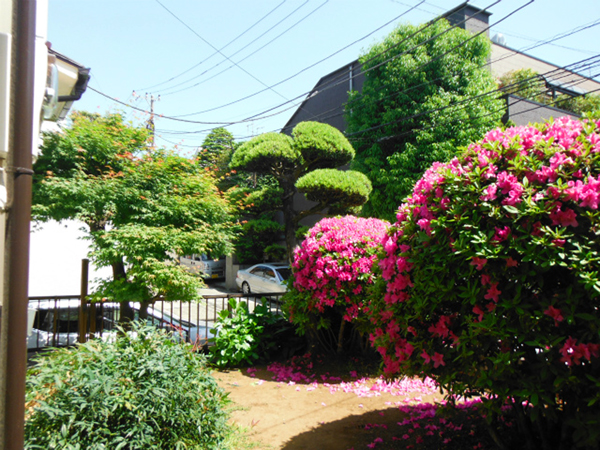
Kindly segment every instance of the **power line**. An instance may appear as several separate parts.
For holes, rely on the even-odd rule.
[[[394,22],[410,12],[417,7],[415,6],[406,11],[374,30],[362,37],[345,46],[324,58],[306,67],[292,75],[272,85],[272,87],[278,86],[294,78],[308,70],[327,60],[360,42]],[[248,99],[265,92],[268,89],[264,89],[257,92],[223,105],[217,107],[202,111],[175,116],[173,117],[186,117],[201,114],[223,108]],[[296,99],[307,94],[305,93],[296,98]],[[418,4],[421,4],[425,1],[423,0]]]
[[[551,42],[575,34],[593,26],[599,25],[600,21],[597,21],[590,24],[576,28],[547,40],[525,49],[515,51],[511,54],[502,56],[478,67],[481,68],[487,66],[513,56],[519,53]],[[345,75],[344,75],[333,79],[326,84],[320,87],[318,92],[314,93],[314,96],[319,95],[326,91],[348,81]],[[406,89],[406,91],[414,89],[418,87],[423,87],[441,80],[446,77],[440,77],[434,80],[429,80],[419,85],[412,86]],[[419,46],[416,46],[399,55],[395,55],[398,57],[415,49]],[[354,76],[359,76],[373,69],[370,68],[359,73]],[[374,59],[382,53],[379,53],[372,58],[364,62],[363,65]],[[415,69],[418,70],[433,62],[433,60]],[[395,93],[391,93],[390,95],[399,95],[405,91],[396,91]],[[386,60],[381,64],[386,63],[394,59],[396,57],[393,57]],[[312,95],[312,91],[308,93]],[[365,94],[358,94],[362,96]],[[297,96],[294,100],[298,98]]]
[[[188,69],[178,75],[174,76],[167,80],[157,84],[147,87],[139,89],[138,90],[142,91],[155,88],[170,82],[180,77],[194,69],[210,59],[211,58],[219,53],[218,50]],[[283,0],[283,1],[261,18],[240,34],[219,49],[220,52],[236,41],[256,26],[283,5],[287,0]]]
[[[250,42],[230,56],[231,58],[261,38],[293,15],[309,2],[307,0],[286,16]],[[222,61],[196,76],[169,88],[170,90],[196,79],[222,64],[225,61]],[[163,95],[169,95],[183,91],[197,86],[217,76],[233,67],[235,67],[232,65],[212,77],[188,87],[180,90],[166,93]],[[263,48],[285,33],[293,28],[312,14],[316,9],[287,29],[273,40],[264,45],[256,51],[251,54],[251,55]],[[250,55],[243,59],[236,62],[239,63],[238,64],[248,58]]]
[[[461,105],[462,104],[467,104],[481,98],[502,92],[508,87],[522,85],[525,90],[527,82],[539,77],[539,74],[513,84],[501,89],[500,88],[477,95],[452,104],[437,108],[432,109],[403,117],[399,119],[358,131],[345,135],[349,138],[385,127],[394,124],[404,122],[434,113],[444,111]],[[404,136],[407,132],[396,135],[384,136],[381,138],[388,139]],[[595,67],[600,66],[600,59],[599,60],[590,65],[590,67]],[[556,69],[542,75],[546,75],[561,69]],[[546,88],[544,91],[539,91],[538,94],[546,92]],[[555,104],[559,101],[553,101],[552,104]],[[599,88],[591,92],[594,92],[600,90]],[[599,54],[595,58],[600,58]],[[539,107],[547,106],[546,104]],[[466,107],[459,109],[465,109]],[[412,132],[414,130],[408,130]]]
[[[225,58],[231,62],[237,67],[249,76],[264,86],[268,86],[268,85],[239,65],[232,60],[226,55],[209,42],[193,29],[186,23],[171,11],[163,4],[158,0],[154,0],[162,7],[171,15],[178,21],[188,29],[195,35]],[[273,89],[270,89],[275,93],[285,99],[287,98],[281,94]]]
[[[481,97],[499,93],[505,89],[512,86],[517,86],[540,76],[547,76],[556,73],[561,73],[563,74],[555,78],[557,81],[564,77],[570,76],[571,72],[568,67],[587,69],[595,68],[600,65],[600,61],[589,61],[595,59],[600,58],[600,54],[594,57],[584,59],[563,67],[557,67],[557,68],[510,85],[505,87],[502,89],[495,89],[481,94],[477,96],[467,98],[458,103],[439,108],[426,111],[422,111],[419,115],[424,115],[429,114],[454,107],[461,103],[465,103]],[[318,120],[323,120],[336,117],[345,113],[343,112],[326,116],[322,115],[338,109],[337,107],[318,115]],[[418,88],[423,85],[416,85],[401,91],[396,92],[395,94]],[[572,84],[575,85],[588,81],[584,76],[579,81]],[[596,89],[587,93],[589,94],[599,91]],[[555,104],[565,100],[561,100],[551,103]],[[365,130],[361,130],[361,132],[372,131],[369,129]],[[253,136],[246,136],[243,138],[248,138]],[[383,125],[388,125],[394,122],[392,122]],[[503,107],[497,111],[505,108]],[[404,119],[399,119],[400,121]]]
[[[440,16],[436,19],[428,23],[400,42],[378,54],[366,62],[376,58],[376,57],[388,52],[406,41],[444,18]],[[177,116],[175,117],[182,117],[192,115],[196,115],[220,109],[224,107],[229,106],[247,99],[266,91],[265,89],[245,97],[214,108],[209,109],[189,114]],[[423,45],[427,42],[436,38],[450,31],[466,21],[466,19],[444,31],[433,36],[427,41],[421,43],[399,55],[397,55],[383,62],[390,61]],[[322,87],[320,91],[315,94],[316,95],[322,94],[323,92],[340,84],[345,83],[346,79],[345,75],[340,75],[332,80],[329,84]],[[308,91],[265,111],[265,112],[269,112],[312,93],[312,91]],[[484,11],[500,2],[502,0],[497,0],[482,11]],[[297,74],[274,85],[274,87],[289,79],[297,75]],[[258,114],[247,119],[255,118]],[[340,81],[333,85],[332,83],[336,81]],[[365,74],[368,70],[361,72]],[[410,10],[402,14],[403,15],[409,12]],[[535,0],[531,0],[528,4],[534,1]]]
[[[202,124],[207,125],[218,125],[225,126],[242,123],[245,123],[249,121],[260,120],[263,118],[256,118],[259,116],[290,103],[289,101],[269,109],[253,116],[240,121],[220,122],[216,122],[200,121],[180,119],[181,118],[166,116],[160,116],[166,119],[178,121],[186,123]],[[96,89],[89,87],[94,91],[112,100],[124,105],[140,111],[148,113],[148,111],[133,106],[120,101],[101,92]],[[332,84],[324,88],[316,95],[320,94],[330,88],[336,86]],[[296,97],[293,101],[306,95],[307,94]],[[579,31],[574,31],[570,34],[573,34]],[[561,38],[566,36],[562,35]]]

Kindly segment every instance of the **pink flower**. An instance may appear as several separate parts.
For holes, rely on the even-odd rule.
[[[506,267],[514,267],[518,266],[519,263],[511,257],[508,257],[506,261]]]
[[[484,312],[477,304],[473,309],[472,308],[473,313],[478,315],[476,322],[480,322],[483,320]]]
[[[428,330],[431,333],[435,336],[437,335],[440,337],[447,337],[450,331],[447,325],[449,324],[451,320],[450,316],[441,316],[436,325],[431,325]]]
[[[560,322],[564,320],[561,310],[551,305],[550,305],[546,311],[544,311],[544,314],[549,316],[554,319],[555,325],[556,326],[558,326],[558,322]]]
[[[487,263],[487,259],[483,258],[475,257],[473,257],[471,262],[470,265],[476,266],[477,271],[478,270],[482,270],[482,269],[485,265]]]
[[[424,359],[425,363],[426,364],[430,363],[431,359],[430,357],[424,349],[420,356]]]
[[[481,197],[480,195],[480,200],[485,201],[490,201],[496,199],[497,184],[492,184],[490,185],[484,189],[484,193]]]
[[[492,300],[497,303],[498,299],[498,298],[501,293],[501,291],[497,289],[498,282],[494,283],[493,283],[489,289],[484,297],[485,299]]]
[[[495,227],[495,234],[492,239],[498,242],[502,242],[506,240],[509,236],[511,231],[509,227],[507,226],[502,227],[504,228]]]
[[[445,363],[443,359],[443,355],[439,353],[436,352],[431,359],[433,360],[434,364],[434,368],[436,368],[440,366],[440,365],[445,366]]]
[[[550,214],[550,218],[553,225],[559,225],[565,227],[570,226],[577,227],[578,223],[576,219],[577,217],[576,212],[569,208],[565,208],[562,211],[562,206],[559,204],[554,208]]]
[[[481,279],[481,284],[485,286],[486,285],[490,283],[490,276],[486,274],[482,274]]]

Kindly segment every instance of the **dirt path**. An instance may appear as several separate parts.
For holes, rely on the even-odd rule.
[[[401,405],[413,405],[442,399],[439,395],[419,385],[391,389],[373,379],[367,380],[356,378],[343,382],[335,377],[322,376],[310,383],[280,382],[273,380],[274,373],[261,368],[255,372],[239,371],[217,371],[213,373],[220,386],[226,390],[239,409],[234,412],[232,418],[236,423],[249,430],[250,439],[261,443],[261,448],[295,450],[331,450],[366,449],[384,434],[387,442],[377,441],[377,449],[390,448],[401,448],[391,430],[407,416],[397,408]]]

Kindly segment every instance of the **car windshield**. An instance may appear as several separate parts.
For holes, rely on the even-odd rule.
[[[287,268],[279,268],[277,270],[281,277],[284,281],[288,279],[291,275],[291,269]]]

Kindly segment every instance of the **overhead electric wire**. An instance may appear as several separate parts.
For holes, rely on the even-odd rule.
[[[422,131],[428,129],[432,129],[437,125],[433,125],[428,128],[424,128],[426,127],[412,129],[396,135],[388,136],[384,137],[384,139],[399,138],[407,136],[417,131]],[[518,113],[521,114],[533,111],[551,106],[559,101],[554,101],[549,104],[537,104],[528,109],[523,110]],[[471,122],[496,113],[504,110],[504,106],[487,114],[483,116],[479,116],[471,118],[465,122]],[[441,123],[444,124],[463,123],[466,121],[459,119],[453,120],[453,121]],[[593,93],[600,92],[600,88],[593,90],[588,93]],[[528,100],[523,98],[524,99],[519,99],[516,103],[522,102]],[[437,124],[438,127],[441,124]],[[367,138],[362,140],[369,139]],[[580,96],[585,94],[581,94]]]
[[[189,72],[202,64],[207,61],[211,58],[219,53],[218,50],[207,57],[188,69],[181,73],[165,81],[145,88],[137,89],[138,91],[142,91],[155,88],[163,85],[172,81]],[[236,41],[256,26],[284,4],[288,0],[284,0],[248,28],[241,33],[222,47],[219,50],[220,52]],[[307,0],[305,3],[309,2]]]
[[[164,93],[163,95],[167,96],[170,95],[187,90],[210,80],[230,69],[234,66],[239,67],[239,63],[247,59],[251,56],[274,41],[313,14],[330,1],[326,0],[325,1],[297,22],[275,38],[270,41],[264,45],[254,52],[237,62],[234,62],[230,57],[226,57],[227,60],[233,63],[233,65],[214,75],[213,76],[199,82],[192,86],[188,87],[175,91]],[[286,98],[280,94],[271,87],[266,84],[261,82],[267,89],[267,90],[271,90],[284,98]],[[206,73],[207,71],[203,72]]]
[[[171,116],[158,116],[170,120],[178,121],[186,123],[191,123],[209,125],[217,125],[226,126],[236,124],[246,123],[250,121],[259,120],[261,119],[257,117],[287,104],[291,102],[288,101],[260,113],[240,121],[226,121],[214,122],[190,120],[183,119]],[[94,91],[112,100],[124,105],[143,112],[149,113],[149,111],[144,110],[118,100],[90,87]],[[330,85],[325,88],[320,90],[316,95],[320,94],[326,90],[336,86],[334,85]],[[307,94],[301,95],[292,100],[300,98]],[[581,30],[570,32],[573,34]],[[561,38],[566,36],[560,36]],[[542,45],[543,43],[538,45]]]
[[[491,90],[481,94],[464,99],[460,102],[438,108],[420,112],[419,115],[424,115],[455,107],[460,104],[469,102],[481,97],[501,93],[507,88],[520,85],[522,84],[525,89],[525,84],[528,81],[557,72],[558,73],[563,72],[563,74],[554,80],[559,80],[563,77],[567,77],[573,74],[568,67],[576,68],[584,63],[586,64],[580,68],[589,69],[600,66],[600,54],[593,57],[584,59],[563,67],[558,67],[544,73],[536,75],[504,87]],[[345,113],[343,112],[324,117],[321,113],[318,117],[321,120],[332,118]],[[588,81],[584,76],[578,81],[573,83],[572,86]],[[561,99],[551,103],[559,103],[565,99]],[[405,90],[406,91],[418,87],[417,85],[412,87]],[[369,129],[365,130],[360,130],[360,133],[372,130]],[[587,93],[593,93],[599,90],[596,89]],[[589,61],[593,59],[598,59],[598,61]],[[504,106],[498,110],[498,111],[503,110]],[[389,123],[383,125],[389,125],[395,121]],[[399,122],[405,119],[398,119]],[[351,135],[346,135],[350,137]]]
[[[398,119],[357,131],[353,133],[345,134],[349,139],[357,135],[383,128],[390,125],[407,121],[431,114],[460,106],[462,104],[467,104],[481,98],[502,92],[508,88],[521,85],[525,88],[527,82],[537,78],[541,75],[536,75],[512,84],[502,88],[500,88],[467,98],[455,103],[406,116]],[[600,54],[595,56],[599,60],[589,67],[600,67]],[[587,80],[580,80],[580,81],[571,85],[575,86]],[[385,136],[381,138],[389,139],[396,136],[394,135],[390,136]],[[551,73],[562,69],[563,68],[558,68],[548,72]],[[548,90],[544,89],[543,91],[539,91],[538,94],[542,94]],[[551,103],[555,103],[558,101],[554,101]]]
[[[529,48],[534,48],[571,35],[577,33],[593,26],[600,25],[600,20],[591,24],[582,27],[578,27],[562,34],[554,37],[547,41],[543,41]],[[312,91],[307,94],[312,94],[310,98],[321,94],[327,90],[347,82],[347,78],[345,74],[338,77],[319,87],[319,91],[314,93]],[[494,60],[488,62],[480,67],[484,67],[502,60],[524,51],[525,50],[516,50],[512,54],[503,56]],[[406,53],[414,50],[417,46],[401,54],[383,61],[380,65],[388,62]],[[441,77],[435,80],[430,80],[418,86],[424,86],[438,81],[445,77]],[[355,77],[356,77],[367,72],[378,66],[373,67],[356,74]],[[417,70],[422,68],[434,61],[435,60],[431,60],[414,70]],[[381,54],[381,52],[372,58],[364,62],[364,64],[372,60]],[[275,108],[279,107],[284,104],[277,105]],[[408,89],[413,89],[414,87],[406,88]],[[299,98],[297,97],[291,100],[295,100]],[[494,25],[500,22],[499,20]],[[586,76],[577,74],[579,76]],[[438,57],[444,56],[443,54]],[[506,17],[500,20],[504,20]],[[401,94],[401,91],[397,92]],[[485,32],[484,28],[483,32]]]
[[[547,76],[551,74],[565,72],[562,76],[568,76],[573,75],[574,71],[579,69],[578,65],[588,62],[589,68],[594,66],[589,64],[589,61],[595,57],[591,58],[586,58],[582,60],[563,67],[558,67],[554,69],[530,78],[533,79],[539,76]],[[418,85],[414,85],[408,88],[390,94],[382,99],[378,99],[378,102],[395,95],[398,95],[423,86],[439,80],[446,77],[439,77],[438,79],[429,81]],[[315,118],[319,120],[323,120],[335,117],[345,113],[343,112],[327,116],[323,115],[327,113],[338,109],[337,107],[335,108],[316,115]],[[500,92],[507,88],[505,87],[502,89],[496,89],[483,94],[481,95],[488,95]],[[189,132],[189,134],[198,134],[210,131],[210,129]],[[464,100],[467,101],[472,100],[472,98]],[[583,81],[586,81],[585,77]],[[524,80],[528,82],[528,79]],[[448,75],[452,76],[453,74]]]
[[[362,41],[375,33],[385,27],[412,11],[416,6],[406,11],[360,38],[345,46],[324,58],[306,67],[292,75],[272,85],[273,88],[292,79],[308,70],[329,59],[347,49]],[[248,99],[265,92],[267,89],[262,90],[254,93],[242,98],[216,108],[197,112],[174,116],[172,117],[186,117],[200,114],[223,108]],[[418,4],[421,4],[425,1],[423,0]],[[307,94],[306,93],[299,96],[301,97]]]
[[[410,9],[395,18],[359,39],[348,46],[341,49],[327,57],[315,63],[292,76],[272,86],[276,86],[295,77],[304,71],[311,68],[327,59],[335,55],[360,41],[365,39],[377,31],[386,26],[393,21],[401,17],[410,12]],[[240,121],[222,121],[218,122],[212,121],[198,121],[182,119],[178,116],[157,115],[158,117],[181,122],[208,125],[232,125],[249,121],[245,119]],[[119,100],[92,87],[87,86],[93,91],[113,101],[136,110],[150,114],[151,112]],[[251,117],[257,116],[261,114],[270,112],[291,102],[287,101],[282,104]],[[305,97],[310,91],[297,96],[294,100]],[[264,92],[269,89],[265,89],[252,95]],[[192,113],[194,115],[200,113]]]
[[[580,70],[580,67],[574,67],[570,68],[571,66],[575,66],[582,63],[599,57],[599,55],[595,55],[595,56],[587,58],[563,67],[558,67],[542,74],[538,74],[527,78],[524,81],[532,80],[541,76],[548,76],[554,73],[558,74],[560,73],[564,73],[561,78],[575,74],[583,78],[583,81],[587,81],[587,78],[577,74],[574,70]],[[423,83],[417,85],[413,85],[407,88],[397,91],[395,91],[377,100],[379,102],[411,91],[436,82],[446,78],[447,76],[440,77],[434,80],[429,80]],[[354,99],[347,104],[351,105],[358,100]],[[497,89],[499,91],[504,90],[507,88],[505,87]],[[588,64],[589,67],[583,67],[586,69],[593,66]],[[458,74],[450,74],[448,76],[455,76]],[[327,118],[335,117],[335,116],[330,116]],[[366,96],[366,93],[361,96]],[[486,65],[478,67],[480,68]],[[489,92],[495,92],[494,90]]]
[[[313,97],[321,94],[326,91],[339,85],[346,83],[348,79],[345,74],[341,74],[321,86],[318,92],[309,91],[281,104],[267,110],[264,112],[269,112],[293,101],[297,100],[310,94]],[[386,63],[415,50],[426,43],[456,28],[467,20],[466,19],[439,33],[409,49],[403,52],[385,60],[377,66],[364,70],[354,76],[354,78],[375,69],[380,65]],[[390,51],[404,42],[432,25],[445,17],[440,16],[433,21],[431,21],[404,39],[383,51],[378,53],[361,64],[363,65]],[[530,0],[529,2],[498,21],[498,23],[534,1]],[[452,49],[453,50],[477,36],[475,35],[462,42]],[[481,11],[484,11],[502,1],[498,0]],[[492,26],[490,25],[479,33],[480,34],[484,32]],[[256,115],[246,118],[248,119],[257,117]],[[417,69],[424,67],[427,63],[421,66]]]
[[[189,114],[170,117],[185,117],[191,115],[196,115],[220,109],[224,107],[229,106],[252,97],[266,91],[266,89],[260,91],[245,97],[214,108]],[[441,16],[433,21],[431,21],[400,42],[374,56],[371,60],[389,51],[434,24],[438,21],[445,18]],[[346,79],[345,75],[340,75],[332,80],[316,94],[319,94],[342,83],[345,83]],[[263,112],[264,113],[270,112],[287,104],[304,97],[307,95],[312,93],[312,91],[308,91],[297,96],[287,101],[269,109]],[[435,35],[426,42],[442,35],[457,27],[468,19],[465,19],[444,31]],[[425,44],[425,41],[399,55],[397,55],[385,61],[390,61],[419,47]],[[502,0],[497,0],[482,11],[484,11],[500,2]],[[260,114],[256,114],[243,120],[246,121],[256,118]],[[342,80],[334,84],[330,84],[338,80]],[[287,79],[274,85],[275,86],[287,80]],[[365,73],[369,70],[361,72],[361,73]],[[535,0],[531,0],[528,4],[534,1]],[[513,13],[519,10],[517,8]],[[498,23],[505,19],[501,19]]]
[[[210,112],[235,104],[253,97],[266,91],[268,89],[264,89],[254,93],[223,105],[200,111],[179,116],[180,117],[203,114],[203,113]],[[430,22],[418,30],[412,35],[406,38],[392,47],[383,51],[379,55],[387,52],[393,48],[399,45],[411,37],[424,30],[443,18],[441,16],[431,22]],[[311,93],[313,91],[309,91],[295,97],[292,99],[271,109],[275,109],[288,103],[303,97]],[[301,71],[291,77],[277,83],[272,86],[276,86],[290,79],[303,72]],[[343,79],[345,80],[345,76],[342,75],[331,81]],[[493,6],[503,0],[498,0],[489,6]],[[438,36],[448,31],[446,31],[433,37]],[[464,23],[467,19],[466,19],[459,23]],[[411,10],[409,10],[402,14],[403,15]],[[452,28],[458,27],[455,24]],[[420,44],[415,47],[416,48],[423,44]]]
[[[584,69],[600,67],[600,54],[591,58],[587,58],[568,65],[563,67],[559,67],[541,74],[536,75],[500,88],[485,92],[479,95],[470,97],[456,103],[442,107],[420,112],[416,114],[383,124],[381,126],[386,126],[394,123],[416,118],[449,109],[458,107],[462,104],[466,104],[462,109],[469,107],[468,103],[483,97],[503,92],[508,88],[515,87],[520,85],[523,86],[515,92],[510,93],[518,96],[519,92],[527,88],[527,82],[557,72],[563,72],[556,80],[573,75],[568,67],[576,68],[581,65]],[[558,99],[546,104],[541,104],[529,109],[519,112],[519,114],[550,106],[560,106],[566,99]],[[350,140],[374,140],[368,136],[364,138],[356,136],[380,127],[380,126],[363,130],[347,135]],[[425,129],[425,127],[417,128],[395,135],[379,137],[378,139],[390,139],[396,137],[401,137],[417,131]],[[500,108],[490,112],[484,116],[479,116],[468,120],[473,120],[507,110],[504,103]],[[587,81],[584,77],[572,84],[572,87]],[[600,88],[580,95],[580,96],[594,93],[600,91]],[[511,105],[524,101],[532,101],[526,98],[521,98]],[[326,117],[318,117],[322,120],[340,115],[338,114]],[[543,89],[533,95],[543,94],[548,90]],[[252,136],[243,136],[236,139],[244,139],[254,137]],[[209,129],[200,131],[197,133],[210,131]],[[594,59],[598,61],[590,61]]]
[[[157,115],[158,117],[186,123],[193,123],[207,125],[218,125],[227,126],[242,123],[246,123],[252,119],[259,120],[254,118],[260,115],[270,112],[287,104],[295,100],[301,99],[312,92],[308,91],[294,98],[260,113],[245,119],[238,121],[232,121],[228,122],[224,121],[219,122],[207,121],[196,121],[183,119],[178,116]],[[91,90],[118,103],[136,110],[150,114],[150,112],[126,103],[99,91],[89,86]],[[441,16],[425,25],[414,33],[413,35],[431,26],[435,23],[444,18]],[[340,84],[339,82],[337,83],[323,88],[319,93],[321,93]],[[455,28],[460,24],[466,22],[466,19],[451,27],[451,28]],[[498,0],[482,11],[500,2],[502,0]],[[390,50],[391,49],[387,49],[377,55],[371,59]],[[438,34],[434,38],[447,32],[448,30]],[[410,50],[413,50],[424,44],[420,44]],[[156,1],[164,7],[159,0],[154,0]],[[401,42],[394,45],[399,45],[406,40],[406,39]],[[203,113],[208,111],[202,111],[194,114]],[[229,106],[230,104],[219,107],[218,109],[225,106]],[[197,33],[190,28],[191,32]],[[387,61],[394,59],[395,58],[391,58]],[[342,83],[345,79],[345,76],[342,81]],[[337,78],[339,81],[340,77]],[[265,90],[259,92],[264,92]],[[366,71],[361,72],[365,73]]]
[[[268,85],[239,65],[232,60],[226,55],[209,42],[199,34],[192,28],[180,18],[171,11],[163,4],[158,0],[154,0],[161,6],[171,15],[178,21],[187,28],[195,35],[225,58],[231,62],[237,67],[245,73],[256,81],[265,86],[268,87]],[[270,88],[273,92],[285,99],[287,98],[275,90]],[[330,0],[326,0],[325,3],[329,1]]]
[[[269,28],[257,37],[248,43],[246,45],[229,56],[231,58],[254,43],[293,15],[309,2],[307,0],[299,6],[274,25]],[[222,64],[226,60],[224,60],[214,65],[203,72],[185,81],[170,87],[167,89],[173,89],[196,79]],[[208,79],[177,91],[169,92],[162,95],[169,95],[192,88],[209,80],[229,69],[235,66],[231,65],[225,70]],[[286,33],[317,10],[313,10],[313,11],[280,34],[277,38]],[[273,40],[259,49],[260,50],[273,41]],[[248,57],[238,61],[237,62],[238,64]]]

